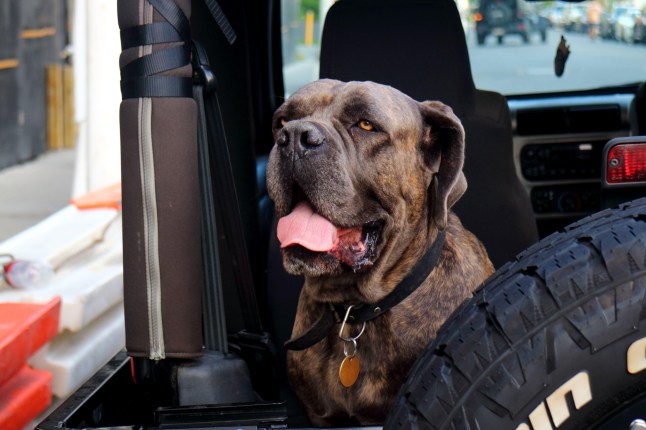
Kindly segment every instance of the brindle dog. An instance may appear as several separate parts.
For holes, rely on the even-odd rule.
[[[353,342],[341,340],[338,333],[343,312],[338,313],[334,328],[311,347],[288,353],[288,369],[291,384],[304,405],[311,422],[318,426],[349,424],[378,424],[383,421],[413,363],[447,318],[494,270],[484,248],[449,209],[467,189],[462,171],[464,156],[464,132],[460,122],[448,106],[435,101],[417,102],[393,88],[369,82],[344,82],[321,79],[298,90],[276,111],[273,130],[275,144],[269,159],[267,178],[268,188],[279,218],[278,232],[285,268],[289,273],[304,275],[305,281],[300,297],[293,332],[295,337],[307,332],[332,305],[339,307],[374,305],[390,293],[415,267],[443,230],[445,239],[433,270],[410,295],[366,324],[364,333],[356,340],[356,358],[361,364],[355,383],[352,375],[348,388],[340,382],[339,370],[344,357],[355,353]],[[348,322],[344,337],[356,336],[362,325]]]

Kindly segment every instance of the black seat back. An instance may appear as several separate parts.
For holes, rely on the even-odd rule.
[[[475,88],[471,72],[466,42],[455,2],[451,0],[341,0],[333,5],[327,14],[321,43],[320,66],[320,77],[337,79],[342,81],[367,80],[390,85],[418,100],[432,98],[450,105],[458,115],[472,112],[459,112],[463,108],[474,108]]]

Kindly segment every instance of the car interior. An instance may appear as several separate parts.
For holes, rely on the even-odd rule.
[[[581,218],[605,207],[601,185],[603,146],[612,138],[646,134],[645,84],[637,82],[619,86],[537,94],[528,86],[526,94],[507,95],[487,89],[476,88],[462,18],[455,0],[339,0],[329,8],[321,34],[318,77],[342,80],[368,80],[392,86],[418,100],[439,100],[451,106],[466,129],[466,157],[464,169],[469,189],[454,208],[464,225],[483,242],[495,267],[499,268],[539,240]],[[242,354],[250,368],[253,387],[261,403],[286,401],[286,413],[290,427],[308,426],[302,412],[287,383],[283,343],[290,337],[302,279],[284,272],[275,231],[276,222],[264,179],[267,157],[273,145],[271,130],[273,112],[285,99],[282,38],[287,37],[281,22],[281,8],[288,9],[291,1],[218,0],[219,5],[238,36],[233,44],[224,37],[203,0],[191,1],[191,37],[202,45],[217,81],[217,93],[258,308],[264,330],[271,336],[273,346],[269,369],[261,353],[246,353],[239,344],[241,332],[245,332],[245,304],[236,288],[235,255],[224,251],[227,241],[220,238],[220,270],[226,314],[226,327],[231,343],[229,349]],[[124,413],[113,419],[92,419],[92,406],[76,409],[77,416],[68,423],[89,427],[132,424],[129,420],[141,420],[142,413]],[[110,371],[121,375],[131,373],[124,354]],[[160,394],[155,401],[145,401],[144,410],[169,405]],[[153,374],[149,381],[164,379],[172,373],[167,369]],[[143,371],[145,359],[139,357],[139,378],[152,374]],[[95,390],[115,397],[116,389]],[[52,424],[64,412],[49,419]],[[141,406],[141,399],[132,403]]]

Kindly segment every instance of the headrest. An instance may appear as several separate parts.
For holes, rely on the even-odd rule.
[[[475,91],[462,23],[454,0],[340,0],[331,7],[326,17],[321,45],[320,66],[320,77],[345,81],[358,80],[368,80],[392,86],[418,100],[439,100],[451,106],[459,116],[473,111]]]

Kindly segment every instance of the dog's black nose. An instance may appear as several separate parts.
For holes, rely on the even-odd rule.
[[[289,136],[287,130],[283,129],[279,132],[275,143],[279,146],[284,146],[288,144],[289,142]]]
[[[327,139],[323,130],[315,124],[310,122],[294,122],[288,124],[279,131],[275,143],[280,147],[286,147],[295,151],[298,157],[302,157],[308,152],[316,149],[326,144]]]
[[[319,146],[325,143],[326,139],[323,133],[315,125],[311,124],[306,124],[299,130],[297,130],[297,139],[300,144],[302,148],[306,149]]]
[[[296,153],[299,158],[306,156],[309,152],[314,151],[324,146],[326,142],[326,137],[322,130],[314,123],[303,123],[294,129],[294,144]]]

